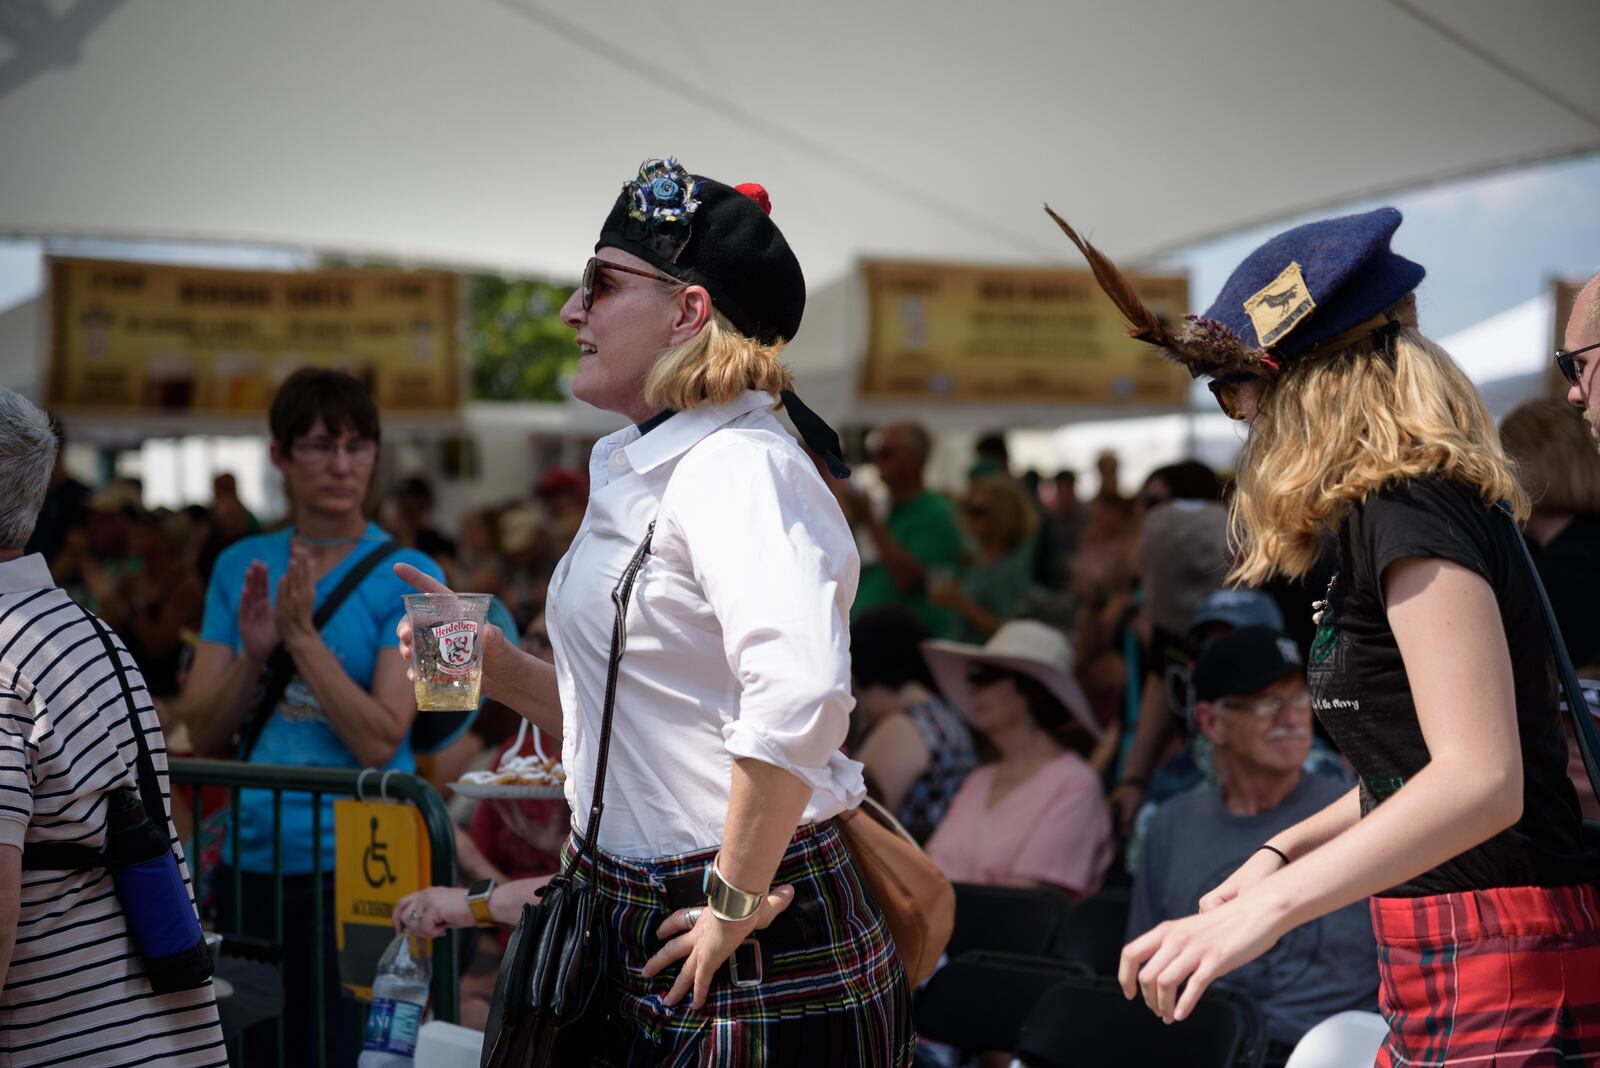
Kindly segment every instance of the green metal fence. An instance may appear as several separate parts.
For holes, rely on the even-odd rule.
[[[313,975],[317,1008],[315,1026],[320,1067],[325,1054],[329,992],[325,989],[324,874],[321,847],[324,796],[383,797],[411,804],[420,811],[430,846],[432,886],[454,886],[457,878],[454,834],[444,803],[431,785],[417,776],[402,773],[313,768],[211,760],[173,759],[168,766],[173,792],[187,788],[195,823],[186,854],[198,886],[201,873],[202,787],[219,787],[229,790],[229,832],[232,857],[239,858],[239,816],[241,789],[258,789],[272,792],[273,941],[283,945],[282,798],[285,793],[309,793],[312,803],[313,881]],[[456,931],[434,940],[432,960],[433,1017],[446,1022],[457,1022],[459,1009],[459,949]],[[218,918],[236,932],[243,929],[242,870],[236,862],[232,867],[231,915]],[[278,1018],[278,1064],[286,1063],[282,1014]]]

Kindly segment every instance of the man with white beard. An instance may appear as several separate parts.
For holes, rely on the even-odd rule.
[[[1195,726],[1211,741],[1214,781],[1160,805],[1151,821],[1134,885],[1127,934],[1130,940],[1162,922],[1195,913],[1199,900],[1257,852],[1277,833],[1337,801],[1350,791],[1346,781],[1302,770],[1311,744],[1311,702],[1300,652],[1292,640],[1270,628],[1251,625],[1216,639],[1201,655],[1192,672]],[[1327,1017],[1345,1010],[1375,1011],[1378,980],[1375,945],[1365,901],[1345,907],[1288,933],[1270,951],[1217,983],[1251,996],[1263,1010],[1269,1043],[1267,1064],[1281,1064],[1306,1030]]]
[[[1557,364],[1569,384],[1567,400],[1582,411],[1592,439],[1600,449],[1600,386],[1596,382],[1596,367],[1600,365],[1600,273],[1596,273],[1582,289],[1575,301],[1566,325],[1563,348],[1557,351]]]

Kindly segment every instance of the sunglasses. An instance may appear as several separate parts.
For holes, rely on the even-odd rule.
[[[1247,417],[1243,407],[1243,396],[1247,387],[1252,383],[1261,381],[1258,375],[1243,373],[1233,373],[1214,378],[1208,383],[1208,387],[1222,410],[1229,418],[1239,422]]]
[[[1556,363],[1561,373],[1568,383],[1572,385],[1578,385],[1582,372],[1582,368],[1577,359],[1580,355],[1600,347],[1600,342],[1569,351],[1558,350],[1555,354]]]
[[[1010,678],[1014,677],[1014,673],[991,665],[980,663],[975,663],[968,666],[967,671],[967,682],[974,687],[983,687]]]
[[[596,296],[596,286],[600,270],[604,269],[670,283],[677,284],[678,280],[671,277],[602,260],[597,257],[591,257],[587,262],[582,276],[581,285],[582,308],[586,311],[591,310]]]

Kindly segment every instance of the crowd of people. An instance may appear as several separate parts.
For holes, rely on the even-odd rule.
[[[537,471],[526,495],[442,521],[425,478],[378,485],[381,415],[358,381],[330,370],[297,371],[276,394],[265,427],[291,513],[252,516],[224,473],[209,504],[148,511],[130,479],[90,489],[65,470],[59,430],[17,395],[1,393],[0,461],[38,469],[0,521],[0,640],[61,644],[45,619],[76,602],[121,638],[139,710],[110,733],[65,728],[115,684],[92,660],[56,683],[76,644],[45,668],[23,658],[1,704],[0,845],[87,818],[96,786],[74,777],[98,738],[164,737],[166,751],[278,764],[415,771],[439,786],[537,746],[566,758],[568,801],[453,801],[462,886],[426,888],[399,903],[395,926],[424,935],[481,927],[463,983],[464,1023],[485,1026],[505,932],[577,850],[616,925],[610,1010],[630,1027],[586,1037],[602,1060],[819,1042],[875,1064],[948,1063],[953,1055],[911,1035],[908,988],[877,905],[863,893],[831,818],[875,796],[954,882],[1037,889],[1076,903],[1122,886],[1129,902],[1120,982],[1166,1019],[1182,1018],[1213,980],[1259,1003],[1274,1064],[1318,1021],[1350,1009],[1390,1013],[1395,1064],[1427,1045],[1427,1025],[1409,1021],[1418,980],[1390,958],[1427,903],[1481,893],[1544,924],[1585,906],[1551,896],[1600,869],[1574,841],[1576,813],[1600,814],[1570,734],[1556,729],[1533,597],[1480,498],[1506,499],[1520,515],[1574,664],[1600,680],[1600,632],[1587,594],[1600,575],[1600,391],[1589,391],[1600,333],[1600,281],[1583,290],[1566,343],[1570,399],[1528,402],[1493,431],[1457,370],[1415,330],[1414,266],[1387,251],[1398,213],[1352,217],[1365,243],[1296,245],[1307,269],[1361,274],[1367,288],[1324,298],[1324,325],[1272,350],[1176,331],[1159,342],[1210,376],[1223,409],[1253,425],[1237,474],[1185,459],[1126,486],[1109,452],[1094,473],[1013,471],[1002,432],[983,436],[962,486],[929,485],[930,430],[911,421],[879,426],[866,438],[873,492],[849,477],[832,434],[794,396],[773,344],[799,326],[798,269],[761,196],[650,161],[609,216],[581,288],[562,311],[586,356],[574,390],[633,424],[596,444],[590,469]],[[309,932],[322,901],[324,992],[339,991],[332,914],[333,818],[301,795],[245,791],[237,828],[171,797],[173,842],[209,827],[215,856],[189,859],[201,913],[243,912],[247,936],[271,937],[279,892],[284,931]],[[483,709],[445,728],[415,707],[401,594],[416,589],[492,593]],[[26,881],[0,996],[0,1029],[30,1028],[40,1050],[88,1050],[90,1035],[59,1039],[37,947],[70,938],[77,903],[54,912]],[[1400,860],[1383,855],[1374,825],[1409,843],[1393,800],[1449,790],[1437,766],[1486,760],[1485,784],[1529,783],[1524,804],[1457,785],[1460,827]],[[283,942],[287,1054],[297,1064],[322,1040],[333,1064],[352,1064],[361,1041],[351,1012],[329,1012],[321,1040],[309,936]],[[140,990],[126,952],[107,967],[133,1021],[144,998],[177,996],[163,1054],[208,1063],[216,1043],[208,996]],[[1316,388],[1417,406],[1406,443],[1371,439],[1308,399]],[[1479,708],[1442,679],[1471,673],[1428,630],[1450,613],[1484,692],[1505,697],[1504,709]],[[719,968],[752,936],[767,940],[766,984],[720,986]],[[596,795],[613,691],[620,695],[606,829]],[[1459,697],[1480,739],[1443,742],[1438,694]],[[708,1002],[745,1030],[705,1038],[687,1015]],[[1580,1051],[1600,1040],[1561,1017],[1529,1025]],[[762,998],[827,1003],[802,1025]],[[705,217],[729,228],[725,246],[686,243]],[[49,897],[84,900],[93,875],[72,871]],[[1274,313],[1254,312],[1226,330],[1256,338]],[[1325,875],[1276,912],[1268,893]],[[797,444],[771,415],[776,397],[802,432]],[[620,672],[614,625],[634,638]],[[56,776],[74,784],[70,798],[40,786]]]

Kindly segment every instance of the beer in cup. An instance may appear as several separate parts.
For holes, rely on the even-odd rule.
[[[421,711],[469,711],[478,707],[482,673],[482,642],[491,595],[467,593],[423,593],[402,596],[413,633],[412,643],[416,706]]]

